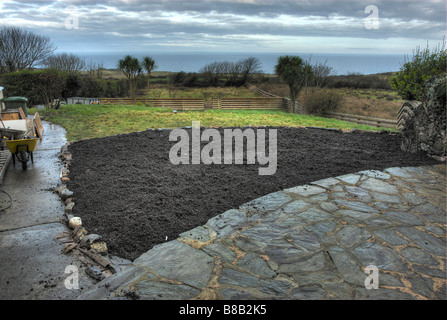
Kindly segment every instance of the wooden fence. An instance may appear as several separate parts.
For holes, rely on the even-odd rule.
[[[156,99],[152,99],[138,98],[135,100],[128,98],[99,98],[101,104],[124,105],[146,104],[146,103],[152,107],[159,107],[170,108],[181,111],[192,110],[204,110],[204,99],[182,98],[176,98]]]
[[[282,98],[282,97],[276,95],[269,92],[263,90],[259,88],[252,84],[249,84],[247,85],[248,89],[249,89],[263,96],[267,97],[271,97]]]
[[[259,98],[213,98],[212,104],[212,108],[215,109],[231,110],[244,109],[256,110],[257,109],[269,109],[282,110],[284,107],[284,99],[279,97],[271,97],[273,98],[265,97]]]
[[[261,97],[257,98],[212,98],[212,108],[215,109],[233,110],[242,109],[269,109],[282,110],[287,102],[286,102],[284,98],[278,97]],[[204,99],[167,98],[165,99],[148,99],[147,104],[153,107],[162,107],[175,109],[180,111],[191,110],[204,110],[205,106]],[[139,98],[135,100],[128,98],[99,98],[101,104],[124,105],[145,104],[147,99]]]
[[[283,103],[283,107],[287,112],[290,108],[291,101],[290,98],[285,97],[281,97],[263,90],[259,88],[252,84],[248,84],[247,87],[251,90],[265,97],[270,97],[281,98],[284,100]],[[295,107],[294,109],[296,113],[300,114],[304,114],[304,110],[303,106],[298,103],[298,101],[295,101]]]
[[[297,101],[295,101],[295,105],[294,112],[298,114],[304,114],[304,106],[299,104],[299,102]],[[290,108],[291,103],[292,103],[290,98],[284,98],[285,102],[285,108],[287,111],[291,109]]]
[[[324,116],[330,118],[334,118],[340,120],[362,124],[379,127],[393,128],[395,129],[397,125],[397,121],[388,119],[375,118],[371,117],[357,115],[340,113],[325,113]]]

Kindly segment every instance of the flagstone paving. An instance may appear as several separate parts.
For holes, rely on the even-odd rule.
[[[381,171],[373,170],[333,177],[273,193],[252,201],[211,219],[204,225],[184,233],[177,239],[156,246],[135,260],[124,270],[103,280],[79,298],[88,299],[241,299],[446,299],[446,165],[392,168]],[[368,270],[370,265],[378,268],[376,283]],[[367,285],[378,285],[377,289],[368,289]]]

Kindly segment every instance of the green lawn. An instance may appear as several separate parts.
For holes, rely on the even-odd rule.
[[[179,112],[175,115],[171,109],[161,108],[150,108],[143,106],[81,105],[64,105],[58,110],[50,109],[40,110],[39,114],[46,120],[64,127],[67,132],[67,139],[71,141],[109,136],[110,135],[142,131],[148,128],[171,128],[191,126],[193,121],[200,121],[201,126],[209,127],[270,126],[311,127],[317,127],[336,128],[346,130],[354,128],[364,130],[391,130],[387,129],[355,124],[337,120],[307,115],[298,115],[272,110],[214,110]],[[31,115],[37,110],[29,110]]]

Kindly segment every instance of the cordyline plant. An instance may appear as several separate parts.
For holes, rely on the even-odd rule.
[[[133,57],[129,55],[128,55],[123,58],[123,59],[119,60],[118,67],[124,74],[127,78],[129,82],[130,94],[131,98],[133,98],[135,102],[136,98],[136,80],[138,76],[142,71],[142,68],[138,59]]]
[[[280,78],[284,82],[289,86],[290,98],[291,102],[289,108],[289,113],[294,113],[295,105],[298,95],[301,90],[306,83],[306,71],[308,71],[307,64],[303,59],[297,56],[280,56],[277,64],[275,67],[275,72]]]
[[[144,57],[141,62],[141,67],[146,71],[147,79],[147,86],[146,91],[147,89],[146,96],[146,105],[147,103],[147,97],[149,93],[150,81],[151,72],[157,68],[156,64],[155,66],[155,61],[150,57]]]

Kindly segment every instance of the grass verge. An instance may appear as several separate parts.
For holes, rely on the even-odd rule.
[[[193,121],[199,121],[203,127],[226,127],[259,126],[314,127],[336,128],[346,130],[354,129],[379,131],[388,129],[356,124],[338,120],[307,115],[299,115],[273,110],[214,110],[179,112],[175,115],[170,108],[150,108],[143,106],[99,105],[63,105],[59,110],[52,109],[40,110],[39,114],[46,120],[64,127],[67,132],[67,139],[71,141],[103,137],[111,135],[141,131],[151,128],[171,128],[191,126]],[[37,110],[29,110],[31,114]]]

